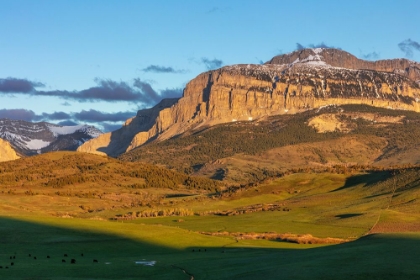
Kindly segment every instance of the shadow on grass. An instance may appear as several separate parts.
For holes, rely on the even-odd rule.
[[[119,235],[100,232],[96,229],[77,229],[67,228],[66,221],[59,226],[43,224],[31,221],[21,220],[2,217],[0,221],[0,279],[63,279],[59,277],[79,279],[185,279],[185,274],[181,271],[170,266],[172,261],[176,264],[176,259],[171,260],[170,256],[185,254],[185,251],[159,245],[144,241],[135,240]],[[108,222],[92,221],[96,223],[103,223],[105,227]],[[153,262],[157,262],[155,266],[150,266]]]
[[[384,181],[391,177],[390,173],[387,171],[381,171],[379,172],[373,172],[365,174],[357,175],[347,178],[344,185],[336,189],[331,191],[332,192],[343,190],[357,186],[363,184],[364,187],[367,187],[371,185],[375,184],[379,182]]]
[[[420,268],[417,264],[420,254],[420,234],[378,234],[365,237],[355,241],[343,244],[302,250],[298,249],[282,249],[242,246],[240,241],[225,247],[215,246],[200,247],[192,246],[181,250],[141,240],[135,240],[115,234],[107,234],[88,230],[80,230],[8,218],[0,218],[0,267],[0,279],[158,279],[200,279],[282,279],[420,279]],[[155,266],[143,266],[144,262]]]
[[[360,216],[363,214],[359,213],[350,213],[346,214],[341,214],[334,216],[341,219],[344,219],[354,217]]]

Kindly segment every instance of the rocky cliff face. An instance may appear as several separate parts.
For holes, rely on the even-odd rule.
[[[380,107],[420,111],[420,64],[403,59],[372,62],[360,60],[346,52],[330,49],[308,49],[276,57],[264,65],[239,65],[227,66],[220,69],[203,73],[188,83],[184,91],[183,97],[178,100],[166,100],[151,109],[141,111],[121,129],[89,141],[80,147],[79,151],[108,154],[114,156],[130,150],[152,140],[164,140],[190,130],[205,126],[235,121],[252,121],[266,116],[280,114],[289,114],[333,104],[367,104]]]
[[[20,158],[15,151],[11,146],[9,142],[4,140],[0,138],[0,162],[14,160]]]

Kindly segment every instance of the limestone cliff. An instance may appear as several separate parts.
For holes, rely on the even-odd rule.
[[[0,138],[0,162],[18,159],[20,158],[15,151],[11,146],[9,142]]]
[[[236,121],[249,121],[276,114],[289,114],[332,104],[367,104],[380,107],[420,111],[420,64],[403,59],[372,62],[360,60],[349,54],[340,50],[326,49],[309,49],[282,56],[276,57],[264,65],[238,65],[228,66],[201,74],[187,84],[182,98],[178,100],[165,100],[153,108],[141,111],[122,128],[114,132],[103,135],[84,144],[77,150],[85,152],[103,153],[115,156],[135,148],[149,141],[167,139],[192,129],[215,124]]]

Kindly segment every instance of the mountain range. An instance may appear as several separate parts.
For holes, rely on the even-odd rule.
[[[420,112],[420,64],[406,59],[396,59],[373,61],[361,60],[349,53],[338,49],[317,48],[296,51],[288,54],[276,56],[262,65],[242,64],[228,66],[202,73],[187,84],[181,98],[164,99],[154,107],[138,111],[136,116],[127,120],[121,128],[113,132],[103,133],[93,127],[85,125],[71,126],[60,126],[43,122],[33,123],[4,119],[0,120],[0,138],[6,141],[2,145],[2,159],[5,160],[57,150],[72,150],[124,158],[128,160],[140,158],[137,149],[154,143],[158,145],[166,140],[179,138],[192,137],[219,125],[248,123],[252,126],[265,126],[268,117],[281,116],[287,118],[318,109],[346,105],[368,105],[376,108]],[[338,130],[344,130],[353,124],[339,121],[342,116],[335,112],[321,122],[326,123]],[[211,161],[223,158],[222,154],[217,157],[209,157],[209,161],[190,161],[182,163],[183,168],[190,169],[194,166],[208,165]],[[319,123],[323,116],[316,121],[306,118],[305,122]],[[363,116],[368,119],[373,117]]]
[[[29,156],[52,151],[64,150],[73,151],[83,143],[102,134],[102,132],[94,127],[86,125],[66,126],[62,126],[45,122],[33,123],[20,120],[0,119],[0,137],[3,143],[2,147],[4,151],[0,155],[0,160],[15,159],[24,156]]]

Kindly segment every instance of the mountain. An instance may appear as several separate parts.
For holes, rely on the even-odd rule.
[[[116,156],[150,142],[166,140],[178,135],[222,123],[259,120],[268,116],[289,114],[293,114],[334,104],[365,104],[385,108],[420,111],[420,63],[403,59],[385,60],[373,62],[361,60],[342,50],[317,48],[298,51],[285,55],[275,57],[264,65],[234,65],[203,73],[189,82],[184,90],[183,97],[178,100],[164,100],[153,108],[139,111],[136,117],[127,121],[125,126],[114,132],[106,134],[97,139],[91,140],[79,147],[78,151]]]
[[[338,165],[352,166],[357,165],[381,167],[412,165],[420,164],[420,113],[404,110],[395,110],[356,104],[328,106],[291,115],[286,114],[271,116],[255,121],[240,121],[216,125],[166,140],[148,143],[119,156],[120,160],[151,163],[187,173],[242,184],[259,181],[292,169],[326,169]]]
[[[28,156],[51,151],[66,150],[76,150],[80,145],[88,140],[99,136],[102,132],[92,126],[85,125],[69,126],[62,126],[44,122],[34,123],[20,120],[0,119],[0,137],[8,142],[19,155]]]

